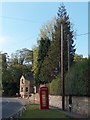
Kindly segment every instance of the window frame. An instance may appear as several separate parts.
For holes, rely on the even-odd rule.
[[[29,87],[26,87],[26,91],[27,93],[29,89],[27,88]]]

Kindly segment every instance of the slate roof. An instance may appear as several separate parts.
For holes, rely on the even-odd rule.
[[[34,81],[34,78],[32,73],[28,74],[23,74],[24,78],[29,81]]]

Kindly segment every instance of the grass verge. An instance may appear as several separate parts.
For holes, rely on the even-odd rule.
[[[25,110],[25,114],[24,112],[21,118],[68,118],[65,113],[64,113],[60,111],[55,109],[43,110],[39,110],[39,105],[35,104],[30,104],[32,105],[28,106],[26,112]]]

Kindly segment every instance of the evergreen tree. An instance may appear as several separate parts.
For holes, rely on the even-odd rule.
[[[72,28],[72,26],[70,22],[69,15],[68,15],[64,5],[61,5],[58,10],[57,16],[54,20],[52,25],[52,20],[50,25],[50,22],[49,24],[50,26],[48,27],[47,28],[48,24],[41,29],[41,34],[40,36],[41,40],[39,42],[38,59],[37,65],[37,69],[38,69],[35,75],[36,81],[36,82],[40,84],[41,83],[48,83],[50,82],[57,77],[60,72],[61,51],[61,20],[63,20],[63,32],[64,40],[63,38],[64,44],[64,72],[67,72],[68,66],[68,42],[69,44],[69,52],[70,62],[69,60],[70,66],[71,66],[73,62],[75,53],[74,36],[74,32]],[[49,31],[50,29],[50,33]]]
[[[63,18],[63,28],[64,44],[64,72],[66,72],[68,68],[68,41],[69,43],[69,47],[70,65],[71,66],[73,62],[75,52],[75,48],[73,47],[76,47],[72,44],[74,44],[74,30],[73,32],[71,24],[70,22],[69,15],[67,15],[67,12],[64,5],[61,5],[58,10],[56,21],[54,26],[54,30],[53,30],[51,43],[49,47],[47,55],[44,59],[44,60],[42,64],[42,68],[40,70],[40,77],[42,80],[43,81],[46,83],[53,81],[51,80],[53,79],[57,77],[57,76],[60,72],[60,68],[61,52],[61,21]]]
[[[55,39],[57,43],[58,41],[58,43],[60,46],[60,47],[58,46],[60,49],[61,51],[61,22],[62,22],[63,26],[63,33],[64,39],[63,37],[64,45],[64,67],[65,69],[63,70],[67,71],[68,63],[68,41],[69,43],[69,50],[70,62],[69,60],[70,64],[71,65],[72,65],[74,58],[75,52],[74,37],[74,30],[73,32],[72,27],[69,17],[69,15],[68,15],[64,5],[61,5],[58,10],[57,17],[57,23],[55,27]],[[60,54],[61,52],[60,50]]]
[[[50,45],[50,40],[47,38],[41,38],[39,45],[38,56],[38,58],[37,69],[38,67],[37,72],[35,76],[36,83],[40,83],[38,84],[42,83],[43,83],[43,82],[40,77],[40,71],[42,67],[43,62],[45,58],[47,55],[48,49]]]

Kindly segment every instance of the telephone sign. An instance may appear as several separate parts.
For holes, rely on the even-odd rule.
[[[39,91],[40,97],[40,107],[41,111],[43,109],[49,109],[49,105],[48,92],[48,87],[44,86],[45,87],[40,87]]]

